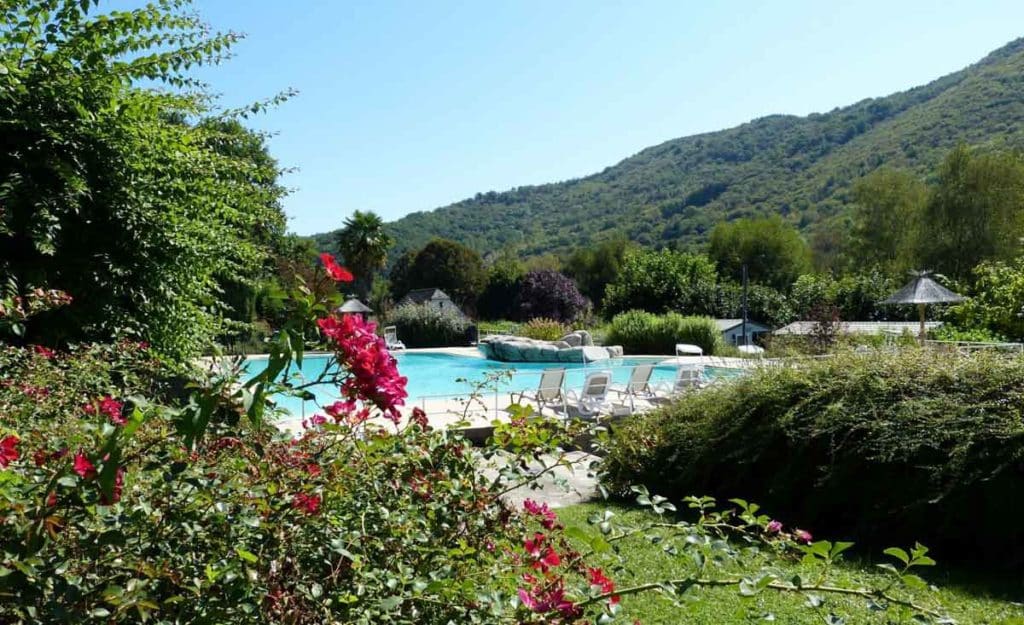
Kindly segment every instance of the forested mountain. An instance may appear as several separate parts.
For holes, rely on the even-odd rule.
[[[646,246],[685,245],[702,242],[717,221],[777,213],[825,243],[830,230],[838,227],[850,197],[851,182],[883,164],[913,169],[924,175],[932,170],[949,148],[959,142],[1017,148],[1024,146],[1024,37],[1001,48],[974,65],[920,87],[806,117],[772,115],[726,130],[675,139],[646,149],[595,175],[562,182],[487,193],[432,211],[414,213],[388,225],[389,232],[399,244],[391,258],[436,236],[454,239],[486,253],[510,247],[525,255],[562,251],[621,233]],[[334,248],[332,232],[315,236],[322,249]]]

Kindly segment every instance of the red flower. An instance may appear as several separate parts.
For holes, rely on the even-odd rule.
[[[354,276],[346,269],[338,264],[332,254],[326,253],[320,253],[319,257],[324,268],[329,277],[335,281],[340,282],[353,282]]]
[[[108,417],[113,424],[118,425],[124,425],[127,421],[122,415],[123,403],[113,399],[110,395],[106,395],[101,400],[99,406],[100,412]]]
[[[52,491],[48,494],[46,501],[46,506],[51,507],[55,507],[58,501],[57,497],[56,492]]]
[[[524,541],[524,548],[527,552],[534,560],[531,564],[531,568],[538,569],[545,574],[549,569],[557,566],[561,563],[559,555],[547,543],[547,539],[543,534],[535,533],[533,538]]]
[[[80,450],[74,457],[73,466],[73,471],[81,477],[87,479],[93,479],[97,475],[95,467]]]
[[[16,447],[20,439],[14,435],[8,435],[0,440],[0,468],[5,468],[11,463],[15,461],[20,457]]]
[[[523,506],[526,512],[534,516],[540,517],[540,521],[543,527],[549,530],[554,529],[558,524],[558,519],[556,514],[550,510],[546,503],[540,504],[530,499],[524,501]]]
[[[612,593],[615,589],[615,585],[613,581],[606,576],[600,568],[587,568],[588,579],[591,586],[598,587],[602,594]],[[619,602],[619,597],[613,595],[610,599],[610,602],[613,606]]]
[[[321,497],[315,494],[311,495],[303,493],[296,493],[292,499],[292,506],[293,508],[304,512],[309,515],[313,515],[318,513],[321,502]]]
[[[320,475],[322,470],[320,466],[314,463],[311,463],[306,466],[306,470],[309,475],[315,477]]]
[[[569,618],[579,617],[581,610],[565,597],[564,589],[560,582],[552,587],[544,589],[538,586],[528,590],[520,588],[517,593],[523,605],[532,611],[540,614],[556,611],[564,617]]]
[[[414,407],[411,416],[411,420],[419,426],[424,430],[428,428],[428,420],[427,416],[425,412],[422,408],[418,407]]]
[[[43,358],[47,359],[51,359],[55,356],[55,352],[53,350],[41,345],[32,345],[32,348],[35,353]]]
[[[811,533],[801,529],[794,529],[794,536],[797,541],[809,544],[812,542],[812,537]]]

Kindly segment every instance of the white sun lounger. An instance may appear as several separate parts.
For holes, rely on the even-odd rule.
[[[566,405],[567,401],[563,387],[566,370],[562,368],[552,368],[543,370],[537,389],[531,392],[525,391],[511,394],[511,403],[520,405],[526,398],[536,404],[538,413],[542,412],[544,407],[551,405],[562,407],[563,411],[567,411]]]
[[[398,340],[396,326],[388,326],[384,328],[384,337],[387,349],[390,351],[407,349],[402,341]]]

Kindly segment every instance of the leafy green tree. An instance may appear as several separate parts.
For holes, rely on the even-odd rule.
[[[352,285],[358,296],[365,298],[369,293],[375,274],[386,265],[387,253],[393,244],[393,240],[386,232],[381,217],[370,211],[363,212],[356,210],[345,222],[337,237],[337,247],[345,263],[355,276],[355,280]]]
[[[802,274],[810,270],[811,264],[810,248],[795,228],[787,224],[778,216],[759,219],[742,219],[718,224],[712,232],[709,244],[709,255],[722,275],[738,281],[742,278],[742,266],[747,264],[749,280],[779,289],[785,290]]]
[[[625,255],[630,245],[628,240],[621,236],[601,243],[595,247],[581,247],[570,255],[565,264],[565,273],[574,279],[579,286],[581,292],[593,302],[596,307],[601,307],[607,285],[616,279],[621,269]]]
[[[606,316],[633,310],[643,310],[654,313],[675,312],[693,315],[714,315],[717,274],[713,263],[705,256],[667,250],[655,251],[637,249],[627,252],[617,279],[607,286],[604,300]]]
[[[409,252],[398,260],[392,270],[390,277],[396,301],[400,301],[410,290],[421,288],[438,288],[444,291],[457,303],[464,308],[474,308],[476,299],[486,284],[487,274],[480,256],[476,251],[453,241],[442,239],[431,240],[424,248],[413,254]]]
[[[854,186],[854,202],[851,213],[852,224],[849,245],[846,254],[851,263],[857,266],[876,265],[892,273],[902,273],[913,265],[916,239],[924,208],[928,200],[928,189],[924,182],[909,172],[886,167],[877,170],[859,180]]]
[[[283,190],[262,178],[266,170],[240,151],[252,141],[250,133],[225,131],[224,125],[190,121],[214,117],[231,119],[238,113],[211,109],[212,97],[187,72],[196,66],[221,61],[237,38],[234,34],[212,34],[188,9],[188,2],[164,2],[133,10],[95,14],[95,3],[52,0],[10,0],[3,5],[0,32],[0,124],[3,128],[0,167],[0,276],[12,278],[23,290],[38,287],[64,289],[75,301],[27,328],[30,340],[53,343],[63,340],[102,339],[121,334],[137,335],[167,355],[197,354],[222,328],[224,305],[219,284],[250,281],[264,270],[268,240],[284,228],[284,218],[276,204]]]
[[[508,253],[503,253],[494,260],[487,272],[487,283],[478,299],[477,310],[481,318],[490,320],[509,319],[513,318],[513,310],[520,282],[526,271],[525,267],[521,261],[513,255]]]
[[[1010,262],[997,261],[981,263],[973,272],[973,285],[970,299],[949,309],[949,316],[960,329],[985,331],[1017,341],[1024,340],[1024,255]]]
[[[961,144],[950,152],[939,169],[937,185],[924,211],[918,244],[921,268],[931,269],[956,279],[969,279],[973,268],[985,260],[1010,260],[1017,253],[1024,230],[1024,157],[1006,152],[980,152]]]

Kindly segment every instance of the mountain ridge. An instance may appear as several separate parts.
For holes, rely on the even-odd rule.
[[[562,181],[516,187],[501,192],[489,191],[439,208],[411,213],[386,226],[398,242],[392,258],[437,236],[459,241],[486,253],[510,248],[525,256],[567,250],[621,234],[649,246],[690,246],[700,243],[717,221],[778,213],[812,236],[838,224],[846,210],[851,182],[882,165],[910,168],[926,176],[948,148],[960,142],[1018,148],[1024,146],[1024,38],[1019,38],[991,52],[976,63],[921,85],[880,97],[866,98],[847,106],[805,116],[770,114],[730,128],[671,139],[643,149],[593,174]],[[321,249],[333,249],[333,232],[313,235]]]

